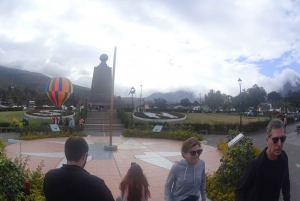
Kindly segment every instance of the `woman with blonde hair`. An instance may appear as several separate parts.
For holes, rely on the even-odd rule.
[[[165,201],[198,201],[200,197],[202,201],[206,201],[206,195],[205,188],[206,184],[205,165],[204,161],[199,158],[203,150],[199,141],[196,138],[192,137],[184,141],[181,148],[181,153],[183,157],[180,161],[176,161],[172,166],[166,181],[165,188]]]
[[[142,168],[137,164],[132,162],[131,166],[128,171],[124,178],[120,184],[119,188],[121,191],[121,196],[118,197],[117,201],[145,201],[150,197],[149,185],[147,179],[143,173]]]

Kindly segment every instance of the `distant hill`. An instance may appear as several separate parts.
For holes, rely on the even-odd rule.
[[[289,90],[294,91],[300,90],[300,78],[298,77],[296,77],[294,78],[296,83],[299,83],[295,86],[292,86],[290,82],[285,83],[282,90],[279,92],[283,98],[284,97],[285,97],[286,94]]]
[[[12,86],[17,87],[15,86],[22,87],[22,88],[27,87],[31,89],[31,90],[35,90],[39,93],[43,93],[44,92],[44,88],[46,84],[51,78],[40,73],[32,72],[25,70],[23,70],[11,68],[0,66],[0,88],[6,88],[10,86]],[[86,100],[84,99],[89,98],[90,93],[90,89],[85,87],[80,86],[73,84],[74,93],[77,93],[81,100]]]
[[[199,98],[195,97],[194,96],[192,92],[184,91],[180,90],[182,91],[173,92],[163,93],[158,92],[154,93],[144,99],[148,100],[152,100],[151,101],[155,99],[160,98],[164,99],[169,103],[179,103],[182,99],[187,98],[191,101],[190,102],[198,101],[199,103]]]

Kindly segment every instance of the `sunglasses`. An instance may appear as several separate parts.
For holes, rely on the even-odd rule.
[[[281,136],[283,137],[278,138],[280,137],[275,137],[271,138],[274,144],[277,144],[280,138],[280,140],[283,144],[284,143],[286,139],[286,136]]]
[[[203,149],[200,149],[196,151],[191,151],[189,152],[191,156],[195,156],[197,152],[198,156],[199,155],[203,152]]]

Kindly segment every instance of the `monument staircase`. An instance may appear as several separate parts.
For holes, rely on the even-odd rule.
[[[110,128],[110,111],[104,111],[100,110],[102,111],[88,111],[87,116],[87,117],[85,120],[84,126],[84,130],[93,130],[103,132],[109,132]],[[118,116],[116,111],[114,111],[113,114],[113,122],[112,129],[113,131],[117,130],[121,130],[125,127],[124,126]]]

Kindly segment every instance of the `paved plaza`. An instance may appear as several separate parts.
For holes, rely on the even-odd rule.
[[[90,173],[103,179],[116,199],[120,194],[119,185],[122,179],[125,175],[132,162],[138,163],[142,168],[149,182],[151,195],[150,201],[164,201],[164,187],[167,176],[171,167],[174,162],[182,158],[180,150],[183,141],[160,139],[134,138],[113,136],[113,145],[118,145],[118,150],[114,151],[105,151],[103,146],[108,145],[109,136],[92,136],[90,135],[85,138],[89,145],[89,157],[85,169]],[[6,147],[7,156],[11,158],[30,156],[29,167],[34,170],[43,159],[45,164],[43,171],[45,173],[51,169],[61,167],[66,161],[64,153],[64,144],[67,138],[49,138],[30,141],[24,141],[13,144]],[[206,167],[206,172],[216,171],[220,165],[221,152],[214,147],[203,144],[203,152],[200,158],[205,161]]]

